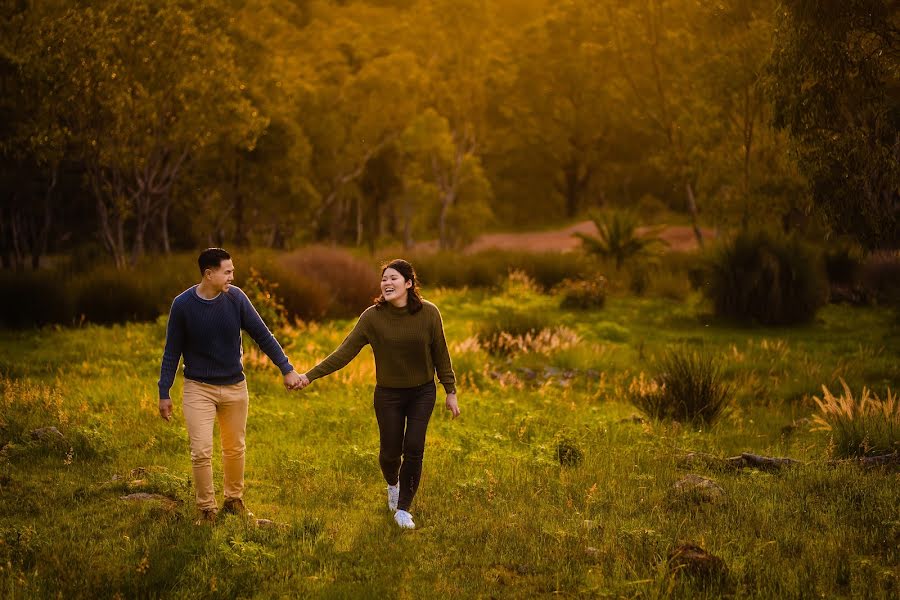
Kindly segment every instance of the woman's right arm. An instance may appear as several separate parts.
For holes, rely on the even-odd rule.
[[[338,347],[327,357],[305,374],[309,382],[330,374],[346,366],[352,359],[356,357],[363,347],[369,343],[367,321],[367,316],[364,312],[352,330]]]

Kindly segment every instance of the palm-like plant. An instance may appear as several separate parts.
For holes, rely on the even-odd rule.
[[[652,247],[658,245],[669,245],[666,241],[658,237],[661,228],[654,229],[641,235],[637,233],[638,220],[633,214],[621,211],[615,211],[604,214],[592,214],[591,218],[598,230],[598,235],[594,236],[581,233],[574,234],[581,239],[583,246],[587,252],[606,258],[615,258],[616,270],[620,269],[625,260],[637,255],[649,253]]]

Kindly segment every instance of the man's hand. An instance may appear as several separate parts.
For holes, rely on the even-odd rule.
[[[159,411],[161,418],[166,421],[170,421],[172,416],[173,408],[172,402],[170,398],[165,399],[159,399]]]
[[[284,385],[287,390],[292,390],[297,389],[303,387],[301,377],[294,369],[292,371],[284,375]]]
[[[451,393],[447,395],[445,403],[446,408],[450,411],[452,415],[452,419],[454,419],[460,415],[460,410],[458,406],[457,397],[456,393]]]

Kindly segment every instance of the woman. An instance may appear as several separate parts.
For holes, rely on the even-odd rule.
[[[375,304],[364,311],[352,331],[333,353],[301,377],[302,386],[343,368],[368,344],[372,345],[376,367],[376,385],[374,393],[374,408],[380,432],[379,464],[387,484],[388,508],[394,511],[394,518],[399,527],[412,530],[415,526],[409,511],[421,477],[426,430],[436,400],[435,371],[446,392],[445,405],[455,419],[460,414],[455,389],[455,378],[444,334],[440,312],[435,305],[422,299],[413,265],[397,258],[382,267],[381,296],[375,300]]]

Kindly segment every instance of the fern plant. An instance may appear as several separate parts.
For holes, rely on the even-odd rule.
[[[591,218],[599,232],[596,236],[580,233],[574,234],[582,240],[583,247],[587,252],[605,258],[611,258],[615,260],[616,270],[620,270],[625,261],[635,256],[649,253],[654,246],[669,245],[665,241],[658,237],[659,229],[655,229],[643,234],[637,234],[638,220],[633,214],[621,211],[614,211],[609,213],[599,214],[593,214]]]

